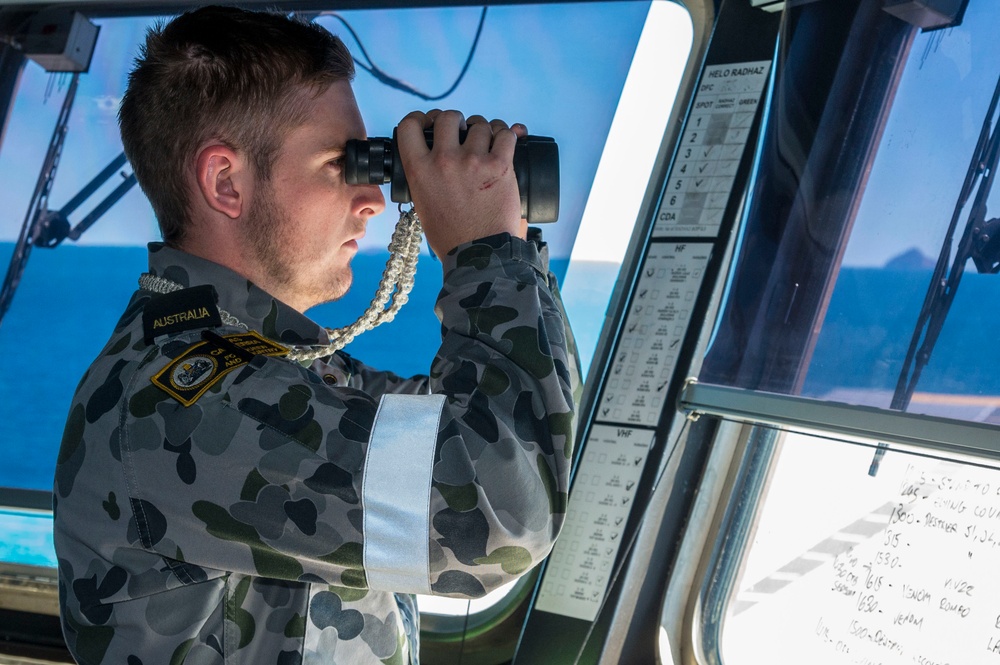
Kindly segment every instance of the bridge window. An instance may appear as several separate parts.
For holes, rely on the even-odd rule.
[[[525,123],[533,133],[555,137],[561,158],[561,211],[559,223],[545,227],[554,271],[563,281],[567,305],[588,365],[638,209],[691,44],[690,18],[675,3],[637,1],[489,7],[435,8],[348,11],[318,15],[314,20],[340,35],[357,57],[362,44],[378,68],[430,95],[446,91],[459,75],[481,25],[483,31],[464,79],[449,98],[431,103],[387,86],[359,69],[353,85],[370,135],[388,135],[397,121],[411,109],[441,106]],[[0,609],[55,614],[54,555],[51,542],[50,486],[67,408],[77,380],[100,350],[146,266],[146,242],[160,239],[152,212],[138,188],[131,189],[76,242],[67,240],[54,249],[35,246],[11,307],[0,324],[0,348],[7,349],[8,367],[0,376],[0,447],[5,459],[0,472],[0,550],[0,595]],[[94,19],[101,29],[90,71],[81,76],[48,206],[56,211],[121,152],[116,117],[131,60],[152,17]],[[0,262],[12,256],[43,158],[71,79],[28,62],[21,76],[7,129],[0,146]],[[425,373],[439,338],[439,325],[431,309],[440,284],[440,264],[426,254],[420,258],[416,289],[394,323],[361,336],[345,350],[373,365],[404,374]],[[350,322],[365,309],[381,272],[395,216],[395,207],[371,223],[361,252],[355,260],[355,284],[348,298],[310,311],[312,318],[333,328]],[[422,602],[429,631],[448,635],[504,618],[500,600],[523,599],[530,591],[530,578],[475,602],[426,597]],[[9,591],[27,579],[42,581],[44,602],[10,603],[19,594]],[[90,208],[131,172],[126,164],[92,196]],[[409,39],[415,32],[428,37],[415,49]],[[398,329],[407,328],[407,344],[399,345]]]
[[[721,657],[725,665],[755,664],[763,653],[774,663],[984,663],[1000,654],[1000,615],[994,601],[1000,591],[995,571],[1000,551],[1000,469],[996,463],[970,457],[934,455],[913,447],[894,446],[882,459],[877,475],[868,474],[873,456],[882,453],[877,441],[813,435],[760,428],[755,434],[756,461],[748,462],[747,479],[758,473],[767,477],[758,514],[751,525],[730,524],[734,534],[749,526],[742,544],[742,556],[723,557],[723,561],[740,561],[738,574],[723,562],[722,569],[735,575],[726,595],[717,599],[726,607],[721,622]]]
[[[710,565],[713,575],[701,595],[701,641],[708,662],[736,665],[760,662],[875,663],[988,663],[1000,653],[1000,617],[994,602],[1000,551],[1000,386],[996,302],[1000,296],[1000,247],[995,240],[1000,197],[993,187],[1000,149],[1000,47],[994,37],[1000,5],[971,0],[960,25],[924,32],[882,11],[882,3],[860,3],[846,15],[838,3],[805,3],[786,9],[769,115],[725,299],[697,385],[686,393],[697,410],[760,425],[748,426],[743,461]],[[842,51],[813,52],[832,29],[831,11],[844,20]]]

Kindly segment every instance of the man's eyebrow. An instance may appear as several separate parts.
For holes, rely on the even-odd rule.
[[[335,144],[329,144],[318,148],[314,153],[318,155],[341,154],[345,152],[346,144],[342,142]]]

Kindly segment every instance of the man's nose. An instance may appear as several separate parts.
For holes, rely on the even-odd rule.
[[[380,187],[376,185],[354,185],[357,190],[354,201],[355,213],[357,216],[370,217],[375,216],[381,213],[385,210],[385,199]]]

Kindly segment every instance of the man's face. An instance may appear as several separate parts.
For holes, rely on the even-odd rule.
[[[346,140],[366,138],[365,128],[349,82],[337,81],[318,97],[303,89],[301,101],[305,108],[305,122],[289,131],[273,163],[270,181],[257,180],[246,218],[245,241],[265,278],[260,285],[288,304],[302,311],[317,304],[339,298],[347,292],[352,280],[350,263],[358,249],[357,241],[364,236],[368,218],[385,210],[381,189],[373,185],[347,185],[342,168]]]

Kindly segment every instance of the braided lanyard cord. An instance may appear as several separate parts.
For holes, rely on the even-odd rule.
[[[331,340],[329,344],[317,346],[291,346],[287,359],[304,363],[328,356],[344,347],[360,334],[392,320],[401,307],[407,302],[409,294],[413,287],[422,236],[422,226],[414,208],[404,211],[400,204],[400,217],[393,232],[388,248],[390,255],[374,297],[366,311],[351,325],[336,329],[326,328]],[[184,289],[181,284],[146,273],[139,277],[139,288],[156,293],[165,294]],[[219,309],[223,324],[249,330],[248,326],[230,313]]]
[[[422,225],[413,207],[405,211],[400,204],[400,217],[393,232],[388,248],[390,255],[375,295],[366,311],[351,325],[336,329],[326,328],[332,341],[327,345],[313,348],[295,347],[286,358],[301,362],[310,361],[327,356],[344,347],[360,334],[392,320],[401,307],[407,302],[409,294],[413,287],[422,236]]]

